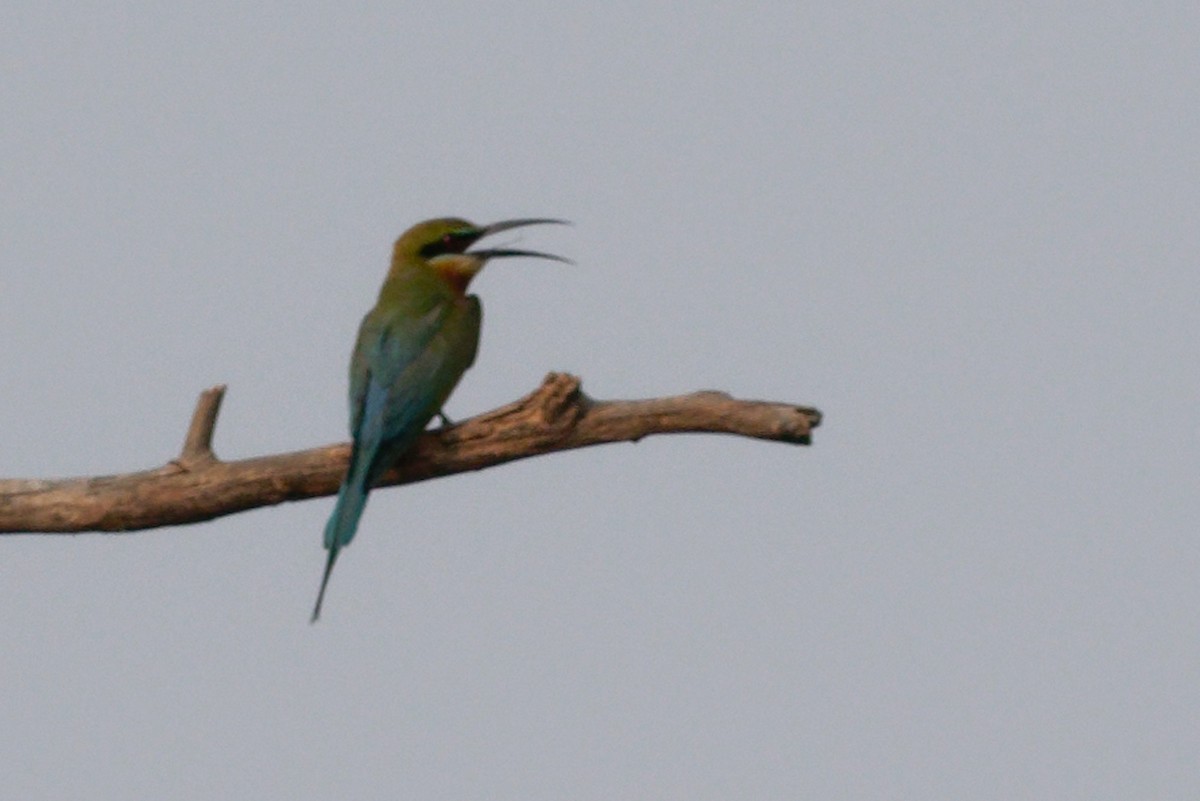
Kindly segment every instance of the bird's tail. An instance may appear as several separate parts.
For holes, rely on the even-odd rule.
[[[333,568],[341,548],[348,544],[354,536],[367,499],[367,490],[356,476],[348,475],[340,489],[337,502],[325,528],[324,544],[329,553],[318,596],[310,622],[314,623],[318,620],[326,588]]]

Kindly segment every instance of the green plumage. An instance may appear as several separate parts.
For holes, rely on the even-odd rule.
[[[403,234],[395,244],[391,268],[374,306],[361,323],[350,366],[350,427],[352,443],[349,465],[325,531],[324,544],[329,553],[312,620],[318,620],[328,580],[341,548],[353,539],[370,490],[388,468],[407,451],[444,404],[465,371],[474,363],[480,332],[481,309],[478,297],[465,294],[470,281],[491,258],[522,256],[567,260],[539,252],[503,248],[466,251],[483,236],[526,225],[561,221],[542,219],[511,220],[480,228],[459,218],[441,218],[420,223]]]

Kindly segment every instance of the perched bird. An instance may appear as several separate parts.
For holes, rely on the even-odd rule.
[[[467,250],[482,237],[524,226],[565,221],[552,219],[514,219],[480,227],[459,218],[440,218],[419,223],[402,234],[395,243],[391,265],[376,302],[361,323],[351,362],[349,395],[352,444],[349,465],[323,536],[328,558],[311,621],[318,620],[328,580],[341,548],[353,539],[369,493],[376,481],[413,443],[441,408],[475,358],[480,332],[481,308],[478,296],[465,294],[469,283],[491,258],[526,256],[569,262],[561,257],[533,251],[505,248]]]

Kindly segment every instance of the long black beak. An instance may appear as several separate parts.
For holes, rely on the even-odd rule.
[[[481,229],[480,237],[482,237],[524,226],[539,224],[564,224],[569,225],[570,223],[566,220],[546,218],[524,218],[497,222],[486,226]]]
[[[509,248],[491,248],[467,251],[469,254],[486,259],[508,257],[525,257],[540,258],[573,264],[571,260],[552,254],[528,250]],[[497,222],[484,227],[479,238],[521,227],[538,224],[571,224],[566,220],[546,218],[523,218]]]

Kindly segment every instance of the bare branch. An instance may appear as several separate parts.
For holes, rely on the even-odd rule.
[[[219,461],[210,445],[225,387],[218,386],[201,393],[180,456],[158,469],[120,475],[51,480],[0,480],[0,533],[43,532],[127,531],[198,522],[249,509],[335,493],[346,468],[350,446],[343,444],[229,462]],[[637,401],[594,401],[582,393],[578,377],[551,372],[538,389],[521,400],[448,428],[427,432],[379,485],[403,484],[489,467],[518,459],[609,442],[634,441],[653,434],[699,432],[724,433],[807,446],[822,415],[815,409],[779,403],[737,400],[718,392],[700,392],[688,395]]]

